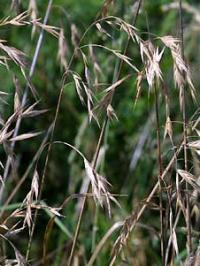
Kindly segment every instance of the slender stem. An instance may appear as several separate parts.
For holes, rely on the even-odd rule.
[[[39,200],[41,199],[44,183],[46,177],[48,165],[52,148],[53,138],[57,120],[60,108],[62,98],[65,84],[66,78],[67,76],[74,59],[76,52],[76,47],[72,55],[66,71],[65,72],[62,82],[62,84],[61,89],[59,94],[57,103],[56,108],[55,116],[54,117],[52,129],[49,146],[48,147],[47,155],[46,156],[44,168],[41,181],[40,189],[38,197],[38,201]],[[36,223],[37,215],[38,210],[37,209],[34,215],[33,224],[29,241],[26,257],[28,259],[29,254],[32,240],[35,228]],[[79,46],[85,35],[85,32],[79,42]],[[85,197],[83,201],[84,203],[85,199]]]
[[[5,202],[1,207],[0,210],[0,218],[3,216],[4,212],[16,194],[19,189],[25,181],[30,173],[34,165],[36,165],[37,162],[43,151],[44,147],[46,144],[49,137],[50,133],[52,129],[52,125],[51,125],[48,130],[38,150],[34,156],[32,162],[30,163],[22,177],[21,177],[19,181],[13,189],[7,200]]]
[[[192,242],[191,229],[190,210],[190,205],[189,192],[188,194],[189,187],[187,181],[186,184],[186,215],[187,235],[187,241],[189,257],[191,256],[192,252]],[[187,128],[186,109],[186,103],[185,86],[183,89],[183,102],[182,109],[183,119],[183,123],[184,143],[184,165],[185,171],[188,171],[188,167],[187,150]],[[182,0],[179,0],[179,9],[180,29],[181,47],[182,57],[184,61],[184,43],[183,34],[184,36],[183,29],[183,25],[182,6]]]
[[[161,145],[161,137],[160,130],[159,111],[159,102],[157,88],[157,86],[156,83],[154,88],[155,90],[155,103],[156,121],[157,140],[157,153],[158,157],[159,173],[158,177],[159,187],[159,200],[160,216],[161,230],[160,234],[161,242],[161,249],[162,265],[164,265],[165,261],[165,242],[164,229],[163,210],[163,199],[162,180],[162,172],[163,172],[162,168],[162,164]]]
[[[42,43],[44,35],[44,28],[42,28],[40,32],[40,34],[37,43],[33,57],[33,58],[30,69],[28,78],[30,78],[33,76],[38,58]],[[11,156],[8,156],[6,163],[3,177],[4,183],[6,182],[8,175],[12,159]],[[53,0],[49,0],[45,15],[43,22],[44,26],[45,24],[46,26],[48,19]],[[20,128],[22,119],[21,115],[20,114],[17,120],[13,135],[13,137],[17,136],[18,133]],[[21,107],[23,108],[26,104],[28,95],[29,85],[27,84],[25,88],[25,90],[22,99]],[[5,186],[1,186],[0,193],[0,203],[2,200],[4,189]],[[11,145],[11,149],[14,150],[15,145],[15,141],[12,141]]]
[[[169,254],[172,241],[172,238],[173,232],[171,232],[170,237],[168,241],[168,242],[166,250],[165,262],[165,266],[169,265],[168,264],[167,261],[168,263]],[[179,209],[176,216],[172,230],[175,231],[179,220],[180,219],[181,209],[180,207]]]
[[[134,229],[136,224],[139,220],[146,209],[148,205],[151,201],[153,197],[158,190],[159,188],[159,181],[156,182],[158,183],[156,183],[146,199],[144,204],[142,206],[137,214],[135,221],[131,226],[129,230],[131,233]],[[177,150],[176,153],[177,154],[174,154],[167,166],[164,170],[161,177],[162,181],[164,179],[173,165],[176,160],[177,157],[180,152],[182,151],[183,147],[183,141]],[[113,256],[109,265],[109,266],[113,266],[116,260],[117,256],[120,252],[121,251],[123,246],[120,246],[118,253]]]
[[[36,65],[36,61],[38,57],[40,48],[42,43],[42,41],[44,34],[44,29],[42,29],[38,41],[35,53],[31,67],[30,71],[29,76],[32,77]],[[37,213],[37,209],[34,216],[33,225],[31,231],[26,254],[26,259],[28,262],[28,259],[30,251],[33,235],[35,227]],[[42,23],[46,24],[48,20],[50,12],[52,6],[53,0],[49,0],[49,1],[46,12],[44,20],[44,22]],[[39,196],[38,198],[40,201],[41,197],[41,189],[40,187]],[[42,177],[41,186],[43,186],[43,179]],[[53,127],[52,132],[53,132],[54,131],[54,127],[55,125],[53,123]],[[17,128],[17,133],[19,129],[20,124]],[[25,101],[26,103],[26,98]],[[52,133],[51,134],[52,137]],[[25,106],[25,103],[24,104]]]
[[[73,257],[75,250],[75,248],[79,233],[80,230],[81,220],[82,222],[83,212],[85,208],[86,198],[85,196],[83,202],[81,209],[76,229],[74,238],[70,255],[68,263],[68,266],[71,266],[73,261]],[[95,154],[93,162],[93,167],[96,168],[96,164],[98,159],[100,149],[103,137],[105,133],[107,126],[109,122],[108,116],[106,116],[105,119],[105,121],[101,131],[98,143]],[[138,4],[138,5],[135,17],[134,16],[133,25],[135,26],[139,13],[139,11],[141,7],[142,0],[140,0]],[[116,77],[116,80],[118,80],[121,73],[121,72],[124,62],[123,60],[120,60],[120,62],[118,70]],[[124,55],[128,54],[127,53],[130,41],[129,38],[125,46]],[[114,92],[114,90],[110,101],[111,104],[113,98]],[[87,192],[88,194],[89,188],[89,184],[88,187]]]
[[[155,194],[159,188],[159,182],[158,180],[149,194],[146,198],[145,202],[141,208],[140,208],[138,213],[135,215],[137,216],[135,221],[131,226],[129,230],[131,233],[134,229],[136,224],[140,219],[142,216],[148,205],[151,201]],[[177,145],[177,148],[171,159],[168,164],[163,171],[161,178],[163,181],[170,170],[172,168],[173,164],[177,162],[177,158],[180,153],[183,149],[184,143],[183,139],[178,147]],[[114,265],[115,262],[118,254],[119,254],[123,247],[124,246],[120,246],[118,253],[113,256],[109,265],[110,266]],[[197,111],[195,111],[195,112],[190,118],[190,122],[192,122],[194,118],[197,113]],[[193,125],[192,132],[195,130],[195,127]]]
[[[51,134],[50,138],[50,142],[48,146],[47,154],[46,158],[43,172],[41,181],[39,193],[38,198],[39,202],[41,199],[42,193],[44,185],[45,178],[46,176],[49,159],[52,147],[54,133],[57,119],[59,111],[61,101],[64,88],[65,79],[64,78],[63,82],[59,95],[58,102],[57,104],[55,117],[53,122]],[[27,252],[26,257],[27,261],[30,251],[33,235],[35,228],[37,216],[38,210],[36,210],[34,215],[33,224],[30,236]]]
[[[70,255],[68,262],[68,266],[71,266],[73,261],[73,258],[77,241],[80,229],[81,223],[83,217],[83,213],[85,208],[86,202],[86,197],[84,197],[83,200],[79,216],[78,220],[74,237],[71,250]],[[93,161],[92,167],[95,169],[97,165],[97,162],[101,146],[102,141],[104,136],[106,127],[108,122],[108,117],[105,121],[100,133],[100,134],[97,146]],[[90,183],[89,182],[86,194],[89,192],[90,187]]]

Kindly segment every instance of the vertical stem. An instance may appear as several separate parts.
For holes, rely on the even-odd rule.
[[[161,249],[162,265],[166,264],[165,263],[165,242],[164,229],[163,210],[163,200],[162,181],[162,176],[163,172],[162,168],[162,164],[161,145],[161,137],[160,130],[159,111],[159,102],[157,89],[157,85],[155,83],[154,91],[155,89],[155,103],[156,121],[157,140],[157,153],[158,157],[159,173],[158,177],[159,189],[159,199],[160,217],[161,229],[160,233],[161,245]]]
[[[79,233],[84,210],[85,209],[86,199],[86,195],[83,199],[83,202],[81,208],[75,233],[73,241],[71,250],[70,255],[68,262],[68,266],[71,266],[73,261],[74,251],[75,253],[75,248]],[[95,155],[94,156],[93,165],[91,166],[95,169],[96,167],[99,154],[101,145],[104,135],[106,127],[108,122],[108,117],[105,121],[103,126],[101,130],[98,142]],[[86,194],[89,192],[90,185],[89,183]]]
[[[80,230],[81,220],[82,222],[83,212],[85,208],[86,198],[85,196],[84,198],[78,221],[76,228],[75,235],[73,241],[72,248],[70,254],[69,260],[68,262],[68,266],[70,266],[72,265],[73,257],[75,250],[75,248],[79,233]],[[106,116],[105,119],[104,124],[101,131],[98,143],[94,157],[93,164],[93,168],[95,168],[98,159],[100,148],[107,126],[109,122],[108,116]],[[137,8],[136,13],[133,20],[133,26],[135,26],[139,13],[141,7],[142,1],[143,0],[139,0]],[[123,60],[120,60],[120,62],[116,78],[118,80],[121,73],[121,72],[124,62]],[[124,55],[127,53],[129,45],[129,40],[130,40],[129,38],[125,46]],[[111,104],[113,98],[113,94],[110,101]],[[88,188],[87,193],[89,189],[89,185]],[[114,95],[114,92],[113,93]]]
[[[38,39],[34,54],[30,69],[28,77],[31,78],[33,76],[38,58],[42,43],[44,35],[45,30],[42,28]],[[10,155],[9,155],[6,162],[5,167],[3,178],[4,182],[7,180],[11,164],[12,159]],[[49,0],[45,15],[43,22],[44,25],[46,25],[48,20],[52,4],[53,0]],[[28,83],[27,82],[25,89],[22,99],[21,107],[23,108],[26,104],[28,95],[29,87]],[[20,114],[19,117],[17,119],[16,125],[14,131],[13,136],[16,137],[19,131],[21,125],[22,117]],[[0,191],[0,202],[2,201],[3,195],[4,190],[5,186],[1,186]],[[11,145],[11,149],[13,152],[15,145],[15,141],[12,141]]]
[[[186,215],[187,235],[187,243],[189,256],[189,258],[192,253],[192,244],[191,229],[190,210],[190,201],[188,192],[189,188],[187,181],[186,183]],[[183,104],[182,109],[183,121],[183,125],[184,145],[184,165],[185,171],[188,171],[187,149],[187,128],[186,109],[186,103],[185,86],[183,89]],[[182,0],[179,0],[179,9],[180,29],[181,46],[181,50],[183,61],[184,59],[184,49],[183,30],[183,25],[182,6]]]

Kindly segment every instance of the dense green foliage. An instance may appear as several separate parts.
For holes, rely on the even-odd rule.
[[[100,47],[93,47],[93,57],[88,44],[103,46],[123,53],[128,42],[127,55],[140,72],[144,70],[144,63],[141,58],[139,45],[132,42],[123,30],[104,21],[98,26],[90,26],[96,19],[108,16],[119,17],[132,25],[136,14],[138,1],[121,1],[81,0],[54,0],[47,24],[64,29],[66,51],[64,55],[68,65],[75,51],[76,51],[69,69],[74,73],[78,73],[84,82],[88,83],[83,56],[76,46],[81,39],[80,46],[87,60],[90,85],[94,95],[94,112],[98,119],[98,123],[93,119],[89,123],[87,104],[83,105],[78,96],[72,73],[68,74],[58,59],[59,39],[45,31],[39,55],[31,82],[37,93],[36,100],[29,89],[26,107],[38,101],[36,109],[49,110],[38,116],[23,118],[18,135],[25,133],[43,131],[41,135],[22,141],[17,141],[13,152],[10,148],[10,141],[5,141],[1,148],[1,161],[4,166],[10,151],[13,161],[5,186],[1,209],[23,176],[27,168],[31,163],[55,117],[58,100],[64,82],[64,87],[53,137],[48,136],[48,141],[36,163],[34,163],[26,179],[1,215],[2,224],[15,208],[20,208],[30,189],[35,168],[38,172],[40,186],[45,167],[46,156],[49,155],[48,163],[41,195],[41,203],[55,208],[61,206],[64,201],[72,195],[81,193],[81,189],[86,178],[83,159],[74,149],[55,141],[65,142],[75,146],[91,163],[95,154],[99,138],[107,113],[106,107],[96,108],[107,92],[104,90],[116,81],[117,73],[121,61],[114,53]],[[141,91],[137,101],[137,74],[125,61],[119,74],[118,80],[129,75],[125,81],[115,88],[112,105],[117,118],[109,119],[103,139],[97,165],[97,172],[106,177],[111,186],[108,190],[115,195],[121,207],[112,202],[111,207],[112,214],[109,219],[107,209],[102,207],[89,196],[86,203],[74,256],[77,261],[73,265],[86,265],[100,240],[114,223],[124,220],[142,207],[157,181],[159,173],[157,146],[155,108],[156,97],[153,89],[149,90],[148,81],[144,77],[141,84]],[[71,198],[59,212],[63,215],[51,220],[52,214],[50,209],[41,209],[38,213],[29,256],[30,265],[67,265],[79,214],[78,208],[83,200],[83,196]],[[161,68],[163,75],[163,84],[158,87],[158,98],[160,127],[162,162],[164,170],[182,140],[183,132],[183,121],[179,101],[179,89],[175,88],[173,77],[173,61],[169,49],[165,48]],[[159,193],[155,193],[123,250],[117,258],[115,265],[162,265],[160,246],[160,230]],[[172,1],[166,0],[143,1],[135,26],[138,30],[138,35],[145,41],[151,40],[161,51],[164,45],[157,37],[170,35],[180,38],[179,9],[164,10],[164,7]],[[200,53],[199,42],[199,21],[194,15],[183,8],[184,42],[185,60],[191,68],[192,80],[197,91],[195,104],[190,94],[190,88],[186,84],[186,116],[188,121],[197,109],[199,100],[198,94]],[[0,26],[0,40],[7,40],[7,45],[17,48],[26,54],[27,66],[24,72],[28,73],[42,27],[36,27],[36,32],[32,34],[33,24],[20,26],[10,25]],[[5,122],[13,113],[16,97],[16,83],[12,81],[16,76],[21,88],[20,96],[21,100],[27,83],[20,68],[12,60],[8,60],[9,69],[0,64],[1,91],[9,93],[0,104],[0,116]],[[184,155],[181,151],[175,166],[168,171],[162,199],[166,226],[170,223],[169,208],[173,209],[173,224],[177,214],[176,187],[176,169],[184,169]],[[176,233],[180,256],[175,256],[174,248],[170,248],[169,264],[172,256],[174,265],[178,265],[187,258],[186,239],[187,231],[184,217],[181,213]],[[93,265],[109,265],[113,245],[120,232],[119,228],[108,238]],[[1,0],[0,18],[13,17],[29,8],[29,1],[22,1],[11,9],[11,1]],[[30,235],[27,224],[25,230],[7,237],[25,257]],[[188,151],[188,170],[199,177],[199,158],[194,151]],[[0,256],[10,259],[14,259],[13,247],[3,238]],[[195,252],[199,241],[199,216],[193,215],[194,231],[193,246]],[[37,17],[43,20],[48,4],[47,0],[37,1]],[[169,136],[165,136],[168,107],[173,129],[173,144]],[[187,129],[188,141],[197,140],[198,132],[192,132],[192,123]],[[200,7],[198,1],[183,1],[184,4],[190,3],[200,18]],[[11,228],[20,218],[9,218],[7,226]],[[171,231],[166,230],[166,244]],[[9,126],[10,130],[15,128],[15,121]],[[53,141],[50,151],[48,153],[48,144]],[[94,67],[94,57],[99,67]],[[194,192],[191,186],[189,194]],[[21,219],[19,226],[24,225]],[[105,3],[109,3],[107,11]],[[33,217],[36,210],[32,209]],[[198,113],[193,120],[198,118]]]

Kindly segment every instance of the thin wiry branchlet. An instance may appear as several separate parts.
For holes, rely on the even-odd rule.
[[[119,235],[114,244],[114,246],[112,250],[112,256],[111,261],[109,265],[109,266],[113,266],[114,265],[117,258],[122,249],[126,244],[131,233],[136,224],[137,220],[137,211],[132,214],[132,215],[127,218],[126,218],[124,222],[121,230]]]
[[[112,201],[119,206],[119,204],[117,201],[109,191],[108,188],[108,186],[112,186],[111,185],[107,180],[106,178],[99,174],[97,172],[90,163],[85,157],[77,148],[70,144],[66,142],[57,141],[53,143],[58,143],[63,144],[71,148],[78,154],[82,157],[84,163],[85,171],[87,177],[90,181],[92,186],[92,192],[95,202],[98,202],[102,208],[104,205],[108,211],[109,216],[111,216],[111,209],[110,202]]]
[[[32,20],[31,23],[32,24],[38,27],[43,29],[52,35],[57,38],[59,38],[59,36],[60,28],[55,26],[47,25],[44,24],[40,22],[40,19],[34,19],[36,20]]]

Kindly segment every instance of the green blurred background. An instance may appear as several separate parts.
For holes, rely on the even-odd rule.
[[[147,83],[143,81],[141,94],[135,107],[134,104],[136,93],[136,74],[125,64],[119,78],[131,73],[131,78],[124,82],[116,91],[113,101],[113,107],[119,119],[110,122],[104,141],[102,160],[99,167],[99,172],[107,177],[112,186],[111,192],[125,195],[117,198],[121,205],[121,208],[113,204],[113,217],[109,219],[105,210],[95,206],[92,200],[88,201],[81,228],[76,255],[79,259],[79,265],[83,265],[89,259],[93,247],[101,238],[114,222],[122,220],[130,214],[141,200],[144,200],[157,180],[156,176],[158,169],[157,164],[156,137],[155,122],[151,115],[154,109],[154,95],[149,93]],[[32,81],[39,95],[39,109],[50,109],[46,114],[33,118],[23,119],[20,133],[39,130],[46,131],[53,120],[60,90],[64,71],[57,60],[58,40],[46,31]],[[64,141],[77,146],[84,155],[91,161],[95,152],[100,129],[94,120],[88,125],[87,109],[79,100],[72,78],[68,76],[65,87],[54,136],[54,140]],[[48,167],[42,198],[50,206],[59,206],[70,194],[79,193],[84,177],[84,168],[81,158],[67,147],[59,144],[53,146]],[[71,24],[75,25],[80,38],[88,27],[97,17],[103,5],[103,1],[97,0],[54,0],[49,19],[48,24],[63,28],[67,46],[66,53],[66,61],[70,61],[74,48],[71,38]],[[158,236],[155,232],[159,232],[159,211],[148,208],[141,220],[125,252],[126,263],[117,265],[160,265],[159,244]],[[179,36],[179,19],[177,10],[163,11],[163,6],[172,2],[167,0],[144,1],[136,25],[143,40],[149,38],[148,31],[157,36],[170,35]],[[185,53],[186,59],[191,68],[193,80],[198,93],[199,79],[200,44],[199,33],[200,25],[193,15],[184,10],[184,31]],[[1,39],[7,40],[9,45],[25,52],[30,64],[33,56],[39,34],[39,30],[31,37],[32,26],[17,27],[12,26],[0,27]],[[7,196],[17,183],[38,149],[44,135],[16,144],[15,154],[17,161],[15,178],[11,178],[6,191]],[[1,90],[10,93],[6,99],[8,104],[1,103],[0,111],[2,117],[8,117],[13,111],[13,102],[15,90],[13,82],[14,73],[19,80],[23,91],[26,83],[19,69],[13,63],[9,63],[9,71],[0,65]],[[54,225],[48,244],[50,259],[47,265],[65,265],[71,243],[70,239],[61,229]],[[123,51],[127,41],[127,35],[106,25],[112,39],[99,32],[96,27],[92,27],[86,35],[81,44],[99,44]],[[162,65],[162,69],[169,95],[171,119],[175,121],[182,120],[179,112],[178,92],[174,87],[172,61],[167,50]],[[98,78],[100,83],[111,84],[114,78],[115,69],[119,61],[116,57],[102,49],[94,49],[97,60],[101,68],[101,73]],[[42,257],[42,249],[45,229],[49,220],[49,216],[41,211],[38,217],[30,256],[34,266]],[[121,17],[131,24],[137,7],[137,1],[113,1],[108,11],[108,15]],[[77,213],[76,209],[77,199],[70,201],[62,212],[64,217],[60,219],[73,236],[77,220]],[[108,265],[108,260],[112,246],[117,234],[114,234],[112,240],[107,242],[101,253],[95,265]],[[133,155],[145,127],[148,133],[140,156],[132,170],[130,166]],[[137,44],[130,44],[128,50],[128,55],[139,70],[143,70]],[[11,1],[1,0],[0,17],[16,16],[16,9],[10,9]],[[32,174],[28,179],[14,198],[12,203],[22,202],[30,187]],[[15,237],[13,241],[23,254],[26,250],[27,242],[27,231]],[[84,78],[84,66],[82,58],[78,54],[72,63],[71,70],[75,71]],[[163,159],[165,165],[173,154],[170,142],[166,140],[163,145]],[[165,106],[164,97],[160,98],[160,115],[162,140],[164,135],[165,115]],[[48,2],[47,0],[37,1],[38,17],[43,19]],[[173,123],[174,137],[175,144],[179,143],[182,127],[180,123]],[[196,108],[189,95],[187,101],[187,115],[189,118]],[[43,170],[46,152],[45,149],[38,163],[38,171],[41,178]],[[95,76],[88,48],[83,49],[88,58],[91,74]],[[96,101],[102,98],[103,92],[101,86],[95,90]],[[194,7],[200,13],[199,1],[183,1]],[[20,3],[20,12],[27,10],[29,2],[25,0]],[[100,127],[102,126],[105,113],[99,116]],[[29,94],[28,104],[34,103],[33,97]],[[3,149],[1,153],[3,163],[5,162]],[[180,232],[180,247],[182,237]],[[144,229],[143,224],[149,225]],[[183,246],[183,258],[185,253]]]

